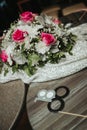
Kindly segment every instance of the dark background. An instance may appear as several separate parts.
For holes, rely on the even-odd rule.
[[[3,30],[7,29],[9,28],[11,23],[17,19],[18,19],[18,18],[20,11],[18,7],[18,4],[19,0],[0,0],[0,35],[2,35]],[[87,0],[30,0],[27,2],[25,2],[21,4],[21,6],[23,10],[24,11],[28,10],[39,14],[43,9],[49,6],[57,4],[61,6],[61,8],[63,8],[68,5],[73,5],[71,4],[77,3],[81,1],[83,2],[84,1],[87,5]]]
[[[18,2],[22,0],[0,0],[0,35],[2,35],[3,31],[3,30],[7,30],[10,26],[11,23],[17,19],[18,19],[18,18],[20,11],[18,6]],[[40,14],[43,9],[49,6],[54,5],[60,5],[61,7],[62,8],[63,8],[68,5],[70,5],[81,2],[82,1],[82,2],[84,1],[87,5],[87,0],[29,0],[28,2],[25,2],[21,4],[21,6],[23,9],[23,11],[29,10],[30,11]]]

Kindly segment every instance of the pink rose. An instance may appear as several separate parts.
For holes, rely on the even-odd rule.
[[[18,42],[22,42],[25,38],[28,33],[25,31],[25,32],[21,30],[18,29],[14,31],[12,35],[12,37],[13,41]]]
[[[58,19],[56,18],[52,21],[56,24],[60,24],[62,22]]]
[[[28,22],[32,22],[34,20],[35,14],[31,13],[33,12],[25,11],[27,12],[22,12],[24,13],[20,14],[20,18],[22,21],[27,23]]]
[[[5,51],[6,50],[2,50],[0,56],[0,57],[3,62],[7,62],[8,56]]]
[[[55,38],[52,34],[42,32],[41,35],[42,41],[46,43],[47,46],[51,45],[51,44],[55,43],[56,39]]]

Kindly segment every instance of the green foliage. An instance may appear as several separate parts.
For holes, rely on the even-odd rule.
[[[47,60],[51,63],[58,63],[61,58],[65,58],[65,54],[61,51],[55,53],[51,53],[48,55],[48,59]]]
[[[7,67],[4,71],[4,76],[6,76],[8,72],[8,68]]]

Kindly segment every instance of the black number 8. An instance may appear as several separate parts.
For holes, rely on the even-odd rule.
[[[68,88],[65,86],[59,86],[61,87],[57,87],[55,90],[56,93],[55,98],[53,98],[51,102],[49,102],[47,106],[49,111],[52,112],[57,112],[63,110],[63,109],[65,105],[65,103],[63,99],[64,98],[69,95],[69,91],[70,92]],[[59,101],[60,103],[60,104],[59,108],[56,109],[52,108],[52,103],[56,101]],[[64,89],[65,91],[66,92],[62,95],[61,96],[57,94],[60,89]]]

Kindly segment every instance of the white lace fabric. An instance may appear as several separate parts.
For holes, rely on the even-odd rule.
[[[0,83],[4,83],[14,80],[21,79],[24,83],[37,82],[42,82],[49,81],[54,79],[58,79],[63,77],[68,76],[77,72],[87,67],[87,23],[80,25],[76,27],[69,29],[69,32],[72,32],[78,36],[77,42],[76,42],[75,46],[74,46],[72,51],[73,55],[68,55],[70,54],[66,53],[66,57],[63,61],[62,59],[58,64],[47,64],[43,67],[42,68],[38,68],[37,72],[33,76],[29,77],[25,72],[20,70],[20,71],[13,74],[11,68],[9,71],[6,76],[4,76],[4,72],[3,71],[0,75]]]

